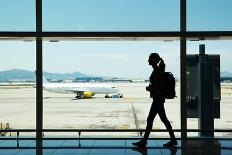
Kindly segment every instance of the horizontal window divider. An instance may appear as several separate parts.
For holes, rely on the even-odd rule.
[[[107,137],[101,136],[103,137],[96,137],[93,136],[89,137],[79,137],[81,138],[75,137],[52,137],[48,138],[42,137],[42,140],[138,140],[142,138],[140,137],[113,137]],[[211,140],[232,140],[232,138],[216,137],[187,137],[187,140],[204,140],[202,139]],[[10,138],[0,138],[0,140],[36,140],[36,137],[33,138],[29,137],[28,138],[24,137],[13,138],[9,137]],[[157,137],[155,138],[147,138],[150,140],[170,140],[170,137]],[[181,138],[180,137],[176,137],[177,140],[181,140]]]
[[[175,31],[171,31],[153,32],[155,31],[147,32],[149,31],[141,32],[24,32],[0,31],[0,39],[14,38],[22,41],[21,37],[28,37],[34,40],[37,38],[42,38],[46,40],[52,39],[56,39],[60,40],[65,39],[83,39],[94,38],[99,39],[103,38],[108,39],[120,39],[122,38],[135,40],[138,39],[138,40],[148,38],[160,40],[166,40],[168,37],[168,40],[178,40],[181,38],[185,38],[188,40],[192,40],[219,39],[232,39],[232,31],[189,31],[185,32]]]
[[[8,130],[0,130],[0,132],[38,132],[36,131],[43,132],[145,132],[145,129],[45,129],[41,130],[31,129],[10,129]],[[209,130],[191,129],[184,130],[178,129],[173,129],[174,132],[232,132],[232,129],[219,129]],[[158,129],[154,130],[151,130],[151,132],[167,132],[167,130],[165,129]]]

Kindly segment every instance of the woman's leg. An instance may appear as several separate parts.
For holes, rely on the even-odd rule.
[[[153,102],[150,109],[147,119],[147,124],[145,133],[143,137],[143,140],[147,141],[148,138],[152,129],[153,125],[153,123],[154,119],[158,112],[159,106],[158,108],[157,103],[154,103],[154,100]]]
[[[176,139],[174,133],[172,129],[172,127],[166,115],[165,110],[163,105],[159,110],[158,113],[161,120],[164,124],[167,129],[172,140],[175,140]]]
[[[141,141],[135,143],[131,143],[135,146],[140,147],[146,147],[147,141],[150,134],[150,132],[152,129],[154,119],[158,111],[157,112],[156,102],[155,104],[153,99],[153,102],[151,106],[149,114],[147,118],[147,124],[145,133]]]

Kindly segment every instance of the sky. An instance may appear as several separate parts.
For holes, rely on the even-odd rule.
[[[159,41],[143,41],[63,41],[55,42],[43,41],[43,67],[45,71],[53,72],[68,73],[79,71],[85,74],[93,75],[111,76],[133,78],[148,78],[152,70],[147,61],[148,57],[151,52],[158,52],[167,64],[167,70],[173,72],[176,77],[179,77],[180,65],[180,49],[178,40],[169,42]],[[179,0],[88,0],[43,0],[43,31],[108,31],[179,31],[180,22],[179,17],[180,11]],[[228,31],[232,31],[232,22],[231,18],[232,10],[232,0],[187,0],[187,30],[191,31],[210,30],[215,31],[219,30]],[[35,0],[0,0],[0,31],[35,31]],[[22,40],[14,41],[0,40],[0,71],[15,68],[31,70],[35,70],[35,42],[26,42]],[[221,54],[221,71],[232,71],[232,67],[231,63],[232,57],[231,51],[232,47],[232,40],[214,40],[208,41],[188,42],[187,54],[197,54],[198,50],[199,44],[206,44],[206,53],[211,54]]]

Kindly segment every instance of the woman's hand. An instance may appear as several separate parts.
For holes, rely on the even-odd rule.
[[[146,87],[147,92],[148,91],[151,91],[151,85],[150,85]]]

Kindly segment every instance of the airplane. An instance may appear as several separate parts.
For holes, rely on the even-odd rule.
[[[43,77],[43,89],[51,92],[60,93],[70,94],[71,93],[76,94],[76,97],[77,99],[90,98],[96,94],[105,94],[105,98],[121,98],[123,97],[121,93],[120,94],[119,89],[114,86],[108,84],[96,83],[49,83],[45,77]]]

